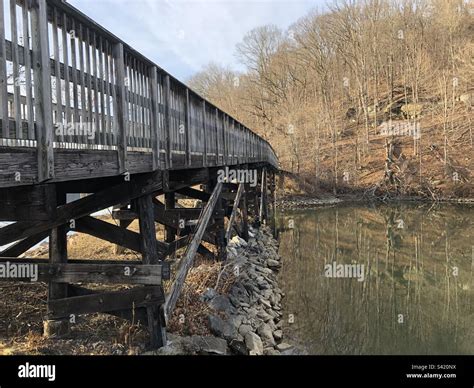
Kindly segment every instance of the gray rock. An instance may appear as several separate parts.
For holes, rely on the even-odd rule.
[[[210,354],[225,355],[229,353],[227,345],[227,341],[223,339],[211,336],[191,336],[194,345],[199,348],[200,353]]]
[[[261,300],[260,298],[260,303],[264,306],[270,309],[272,308],[270,301],[267,300],[262,298]]]
[[[233,340],[229,343],[229,347],[231,350],[233,354],[242,355],[249,355],[249,352],[246,346],[244,341],[243,340]]]
[[[282,330],[275,330],[273,333],[274,338],[277,340],[281,340],[283,336],[283,334]]]
[[[265,322],[267,322],[273,319],[274,317],[271,315],[263,311],[260,311],[257,315],[257,317],[261,319]]]
[[[244,337],[245,339],[245,343],[250,355],[263,355],[263,344],[260,337],[256,334],[252,332],[248,332]]]
[[[232,315],[229,320],[229,321],[235,328],[239,328],[243,323],[243,321],[245,318],[245,316],[243,315]]]
[[[264,323],[258,327],[257,332],[261,338],[264,344],[272,346],[275,346],[276,343],[272,333],[272,330],[269,324]]]
[[[215,335],[224,339],[229,340],[236,339],[238,334],[236,329],[233,324],[227,321],[223,321],[220,317],[213,315],[209,315],[208,320],[209,318],[209,327],[211,332]]]
[[[253,330],[252,326],[244,324],[245,325],[241,325],[238,330],[239,334],[242,335],[245,339],[245,335],[248,333],[253,331]]]
[[[276,260],[272,259],[268,259],[267,262],[267,266],[272,269],[277,269],[281,267],[281,264]]]
[[[223,311],[227,312],[231,309],[231,305],[230,301],[228,297],[223,295],[219,295],[215,297],[208,303],[211,308],[217,311]]]
[[[231,295],[229,295],[229,299],[232,305],[237,308],[241,307],[241,303],[235,296]]]
[[[277,345],[276,348],[278,350],[281,352],[287,351],[288,350],[292,348],[293,346],[287,343],[281,343]]]

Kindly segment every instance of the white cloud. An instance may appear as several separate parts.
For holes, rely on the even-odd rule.
[[[246,32],[256,27],[267,24],[274,24],[282,28],[286,28],[314,7],[322,5],[323,1],[308,0],[152,0],[70,0],[69,2],[169,72],[179,78],[185,79],[210,61],[237,68],[239,65],[235,57],[235,45],[241,41]]]

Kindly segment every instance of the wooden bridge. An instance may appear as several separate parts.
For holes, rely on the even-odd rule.
[[[268,218],[268,207],[272,208],[278,160],[270,144],[224,112],[220,110],[75,8],[60,0],[0,0],[0,221],[12,222],[0,229],[0,246],[11,244],[0,253],[0,264],[37,265],[40,280],[50,283],[45,333],[59,335],[69,331],[70,316],[99,312],[145,323],[150,330],[152,346],[160,346],[164,343],[166,323],[172,312],[196,253],[224,260],[226,243],[234,230],[247,239],[249,210],[257,222]],[[66,234],[70,231],[88,234],[140,253],[142,261],[68,259]],[[17,258],[49,236],[49,260]],[[77,283],[128,284],[135,286],[127,291],[107,292],[85,288]],[[114,206],[113,214],[118,226],[92,216],[97,212]],[[202,202],[201,208],[177,208],[177,198],[193,198]],[[170,266],[167,258],[180,248],[186,248],[178,267]],[[229,172],[243,172],[259,178],[254,182],[235,180]],[[156,222],[166,227],[165,242],[156,239]],[[126,229],[135,218],[139,221],[140,233]],[[170,290],[165,296],[162,280],[174,279]],[[68,202],[67,195],[73,193],[82,194],[80,199]]]

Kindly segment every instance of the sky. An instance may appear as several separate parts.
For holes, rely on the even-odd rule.
[[[251,29],[268,24],[273,24],[285,30],[301,17],[308,13],[311,9],[324,7],[326,0],[68,0],[68,2],[83,12],[174,76],[184,81],[211,62],[230,67],[236,70],[243,70],[235,54],[235,47]]]

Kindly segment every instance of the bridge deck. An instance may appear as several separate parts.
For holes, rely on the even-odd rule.
[[[128,172],[132,174],[167,169],[184,169],[258,163],[278,166],[277,158],[270,144],[230,116],[213,105],[75,8],[58,0],[0,0],[0,44],[0,72],[0,188],[15,186],[112,176]]]

